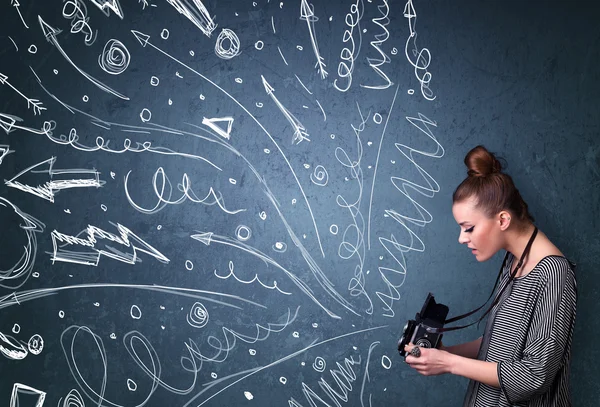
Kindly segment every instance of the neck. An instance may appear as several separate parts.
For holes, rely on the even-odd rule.
[[[507,236],[506,242],[505,249],[512,254],[515,258],[518,263],[533,233],[535,226],[530,223],[526,227],[515,230],[511,232]]]

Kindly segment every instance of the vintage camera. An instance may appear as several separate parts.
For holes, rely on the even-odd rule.
[[[415,320],[409,320],[404,327],[402,336],[398,343],[398,349],[401,356],[406,356],[404,349],[405,345],[412,342],[414,345],[426,348],[436,348],[441,344],[442,333],[428,332],[427,328],[443,328],[449,309],[446,305],[436,303],[433,295],[430,292],[427,297],[420,313],[416,313]]]

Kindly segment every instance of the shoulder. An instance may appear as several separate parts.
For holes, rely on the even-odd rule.
[[[541,285],[549,285],[560,289],[564,289],[570,286],[574,287],[576,283],[574,270],[576,266],[563,255],[556,255],[554,254],[545,256],[538,262],[535,268]]]

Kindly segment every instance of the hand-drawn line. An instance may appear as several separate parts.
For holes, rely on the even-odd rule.
[[[252,336],[237,332],[227,327],[222,327],[224,341],[211,334],[207,339],[208,346],[214,350],[215,356],[207,356],[202,353],[194,340],[190,339],[185,344],[189,357],[181,356],[181,367],[187,372],[193,375],[192,384],[186,389],[177,389],[164,382],[161,378],[161,364],[157,352],[149,341],[139,331],[131,331],[124,336],[123,341],[127,350],[134,361],[151,379],[169,392],[180,395],[187,395],[195,388],[199,373],[205,363],[221,363],[226,361],[230,351],[234,349],[238,339],[248,344],[252,344],[267,340],[271,333],[279,333],[288,327],[297,317],[299,306],[292,317],[289,307],[285,323],[267,323],[267,326],[255,324],[256,334]],[[139,357],[135,344],[141,345],[146,355],[143,359]],[[151,363],[147,364],[149,358]]]
[[[321,252],[324,258],[324,253],[321,241],[320,236],[312,210],[305,193],[289,161],[277,143],[263,125],[257,120],[255,116],[251,114],[249,110],[222,88],[205,76],[157,47],[149,41],[149,36],[138,31],[132,30],[133,33],[143,47],[149,46],[183,66],[215,87],[222,92],[238,105],[241,109],[249,115],[253,120],[264,132],[275,146],[288,166],[302,194],[310,214],[313,224]],[[303,250],[303,245],[298,241],[297,245],[299,244]],[[308,254],[307,252],[302,255],[306,258]]]
[[[186,318],[189,325],[195,328],[202,328],[206,326],[209,321],[209,316],[208,312],[206,308],[203,304],[199,302],[195,302],[191,308]]]
[[[414,72],[417,79],[421,85],[421,92],[424,98],[430,101],[436,98],[429,87],[429,83],[431,82],[432,75],[428,70],[431,60],[431,52],[426,48],[424,48],[419,51],[416,43],[417,37],[417,33],[415,29],[417,15],[413,5],[412,0],[408,0],[405,6],[404,13],[404,17],[408,19],[408,22],[410,34],[405,45],[405,54],[409,62],[414,68]],[[409,54],[409,45],[412,41],[413,46],[412,53],[415,58],[414,62]],[[422,75],[420,75],[420,71],[424,71]]]
[[[369,207],[367,225],[367,243],[370,251],[371,245],[371,217],[373,197],[375,186],[378,167],[381,150],[385,134],[389,120],[392,114],[392,110],[394,106],[398,93],[399,89],[399,85],[398,85],[395,92],[386,120],[380,141],[375,165],[374,168],[373,181],[372,181],[370,198],[369,203]]]
[[[8,36],[9,39],[13,44],[16,50],[17,53],[18,51],[19,50],[17,45],[15,41],[11,38],[13,37]]]
[[[28,350],[16,339],[10,335],[6,335],[0,332],[0,354],[6,358],[12,360],[22,360],[26,358],[28,354]]]
[[[283,105],[274,94],[274,89],[266,80],[262,74],[261,76],[263,85],[266,92],[271,98],[288,121],[294,130],[294,134],[293,136],[292,143],[298,144],[304,140],[310,141],[309,136],[305,128],[301,122],[287,109]]]
[[[35,134],[42,135],[46,135],[52,132],[56,125],[54,121],[45,121],[41,130],[18,125],[15,123],[24,121],[19,117],[4,113],[0,113],[0,128],[6,132],[7,135],[14,131],[19,130],[23,130]]]
[[[42,407],[45,401],[46,393],[32,387],[19,383],[14,383],[12,391],[10,400],[9,407],[20,407],[19,395],[26,396],[27,400],[31,400],[31,396],[37,397],[34,407]]]
[[[27,107],[29,108],[31,107],[35,115],[40,114],[42,110],[46,110],[46,107],[42,107],[42,102],[36,99],[31,99],[26,96],[8,81],[8,77],[0,72],[0,85],[6,85],[14,91],[20,96],[27,101]]]
[[[274,22],[274,18],[275,17],[271,16],[272,29],[274,34],[276,34],[275,24]]]
[[[95,226],[89,225],[85,230],[86,238],[82,238],[61,233],[54,229],[51,233],[53,245],[53,250],[51,259],[53,263],[57,261],[86,265],[97,266],[102,256],[104,256],[125,263],[134,265],[137,262],[143,261],[138,257],[138,253],[145,253],[155,258],[163,263],[168,263],[169,259],[126,227],[118,223],[114,225],[119,232],[119,236],[105,231]],[[106,250],[96,248],[98,244],[98,240],[106,240],[132,249],[132,253],[119,252],[116,248],[106,245]],[[81,246],[89,248],[89,251],[80,251],[80,252],[62,249],[66,246]]]
[[[365,407],[364,400],[364,392],[366,381],[371,381],[369,373],[369,365],[372,352],[375,347],[381,343],[378,341],[374,341],[369,347],[368,353],[365,365],[365,370],[362,383],[360,395],[361,405],[363,407]],[[369,393],[369,407],[372,407],[371,396],[373,395]]]
[[[361,359],[359,354],[358,360],[354,360],[354,356],[352,354],[349,358],[345,357],[343,366],[336,361],[337,369],[330,369],[330,374],[337,385],[338,389],[335,389],[321,376],[318,382],[319,387],[323,390],[332,402],[337,406],[341,407],[340,401],[348,402],[349,398],[349,394],[353,389],[352,385],[357,379],[357,375],[355,371],[354,365],[360,365]],[[308,385],[303,380],[302,385],[302,391],[304,396],[311,406],[316,406],[315,399],[321,404],[327,406],[331,406],[322,398]],[[289,407],[302,407],[302,405],[292,397],[288,401]]]
[[[98,405],[107,405],[113,407],[124,407],[105,398],[106,389],[108,381],[108,361],[105,347],[101,337],[94,333],[90,328],[83,326],[71,325],[62,332],[60,339],[61,345],[72,376],[78,384],[81,390],[85,393],[88,398]],[[99,393],[91,387],[82,374],[76,356],[75,347],[77,340],[82,334],[91,337],[95,345],[96,350],[88,343],[81,347],[87,351],[98,351],[103,373],[102,376],[102,384]],[[141,407],[147,403],[158,387],[158,382],[154,380],[146,398],[136,407]]]
[[[301,85],[308,93],[312,95],[313,94],[304,84],[300,79],[298,76],[298,75],[295,74],[295,76],[298,81]]]
[[[282,59],[285,64],[285,65],[289,65],[282,52],[279,46],[277,47],[279,52]]]
[[[204,117],[201,123],[209,127],[218,134],[224,138],[228,140],[230,139],[230,135],[232,127],[234,120],[232,117],[228,116],[229,117],[213,118],[208,118]],[[227,130],[225,131],[216,124],[222,122],[227,122]]]
[[[384,72],[380,68],[383,64],[392,62],[389,57],[380,47],[389,39],[389,32],[386,27],[390,21],[388,17],[389,13],[388,0],[381,0],[384,5],[378,5],[377,7],[381,15],[379,18],[373,18],[371,21],[380,27],[384,32],[374,36],[375,40],[371,41],[370,44],[380,55],[382,59],[370,58],[366,58],[370,66],[380,77],[386,81],[386,83],[382,85],[376,85],[372,86],[368,85],[359,85],[362,87],[370,89],[386,89],[393,85],[393,83]]]
[[[148,214],[154,214],[161,210],[167,205],[175,205],[183,203],[187,200],[209,206],[216,205],[224,212],[228,214],[235,214],[246,211],[246,209],[228,210],[225,205],[221,192],[216,193],[211,186],[208,192],[204,198],[200,199],[192,189],[187,173],[183,174],[181,184],[178,184],[179,191],[182,192],[182,196],[176,200],[172,201],[171,199],[173,188],[171,182],[165,173],[162,167],[159,167],[152,178],[153,190],[158,200],[154,207],[150,209],[143,208],[135,203],[129,192],[129,177],[132,171],[129,171],[124,178],[124,187],[127,199],[132,206],[141,213]]]
[[[11,0],[11,6],[13,6],[16,10],[25,28],[29,29],[29,28],[24,20],[19,8],[20,6],[20,4],[18,0]]]
[[[316,102],[320,109],[323,115],[324,119],[325,122],[327,119],[327,117],[325,112],[323,108],[318,100],[316,100]]]
[[[76,389],[72,389],[67,395],[61,405],[62,397],[59,401],[59,407],[85,407],[85,403],[80,393]]]
[[[250,369],[222,377],[208,384],[206,384],[203,390],[197,394],[182,407],[189,407],[194,404],[199,407],[212,399],[222,392],[251,376],[264,370],[268,369],[293,358],[311,349],[336,340],[346,337],[362,333],[380,329],[387,328],[387,324],[386,326],[380,326],[359,330],[334,337],[317,342],[316,340],[306,347],[299,350],[268,364],[260,367]],[[243,376],[225,386],[198,404],[195,400],[199,398],[213,387],[224,381],[226,381],[243,374]]]
[[[5,185],[31,194],[47,200],[53,203],[55,194],[61,190],[73,188],[92,187],[100,188],[106,183],[98,178],[100,173],[94,169],[90,170],[82,169],[53,169],[57,157],[52,157],[49,159],[29,167],[19,173],[9,180],[5,180]],[[18,179],[26,173],[38,173],[47,174],[52,181],[47,181],[42,185],[35,187],[21,183]],[[47,167],[47,169],[37,169],[40,167]],[[88,175],[93,177],[81,178]]]
[[[231,59],[235,57],[240,54],[240,41],[237,35],[232,30],[228,29],[223,29],[216,39],[215,46],[215,54],[220,58],[227,60]],[[228,48],[224,48],[224,44],[228,44]]]
[[[305,294],[316,304],[324,310],[330,317],[339,318],[318,301],[314,296],[311,288],[306,285],[303,281],[276,261],[259,250],[251,246],[228,237],[215,234],[212,232],[201,232],[191,235],[190,237],[208,246],[212,243],[216,243],[236,248],[252,255],[260,259],[267,264],[271,264],[285,273],[288,278]]]
[[[268,308],[263,305],[236,295],[189,288],[177,287],[158,285],[141,285],[127,284],[105,283],[91,283],[50,288],[34,289],[13,293],[0,297],[0,309],[6,308],[49,296],[55,295],[63,291],[87,289],[103,289],[108,288],[131,289],[158,292],[205,301],[239,310],[243,309],[242,307],[234,304],[213,298],[204,296],[209,295],[228,299],[238,301],[264,309]]]
[[[95,41],[97,37],[97,30],[94,32],[88,23],[89,19],[87,15],[87,7],[83,1],[77,0],[65,0],[62,11],[63,17],[71,20],[71,27],[70,32],[74,34],[81,32],[84,32],[85,36],[85,44],[88,46],[92,45]],[[72,6],[71,10],[67,9]]]
[[[0,206],[10,208],[19,216],[22,221],[19,226],[24,232],[27,239],[27,243],[24,247],[24,252],[17,263],[9,269],[5,270],[0,270],[0,287],[16,289],[22,286],[28,279],[34,266],[37,249],[37,238],[35,233],[40,233],[44,231],[45,225],[35,218],[21,211],[20,209],[4,198],[0,197]],[[22,278],[21,282],[17,281]]]
[[[251,284],[255,282],[255,281],[259,283],[264,288],[272,290],[276,290],[282,294],[287,295],[291,295],[291,293],[282,291],[277,284],[277,281],[274,281],[272,286],[266,285],[259,278],[257,273],[251,280],[247,281],[241,279],[235,275],[234,270],[234,265],[231,260],[229,263],[229,272],[226,276],[221,276],[218,274],[216,268],[214,272],[215,276],[221,279],[227,279],[232,277],[239,282],[245,284]]]
[[[0,144],[0,164],[2,164],[3,159],[9,154],[14,153],[14,150],[10,150],[10,145]]]
[[[107,73],[113,75],[118,75],[124,72],[129,66],[131,57],[129,52],[125,45],[120,40],[110,39],[105,45],[101,54],[98,59],[99,66]]]
[[[311,172],[310,178],[313,183],[318,186],[326,186],[328,182],[329,178],[328,172],[327,171],[325,167],[321,165],[317,165],[314,170],[312,174]]]
[[[123,12],[118,0],[89,0],[108,17],[110,16],[110,12],[111,10],[121,19],[125,18]]]
[[[324,58],[320,54],[314,25],[319,19],[314,13],[314,7],[312,4],[308,4],[308,0],[301,0],[301,6],[300,19],[306,21],[308,28],[313,50],[314,54],[317,59],[315,66],[322,79],[326,78],[328,74],[325,68]]]
[[[395,143],[396,148],[413,164],[425,181],[426,185],[421,185],[401,177],[391,177],[390,179],[395,188],[410,200],[421,217],[401,214],[392,209],[385,210],[386,215],[398,222],[410,235],[408,244],[399,243],[392,233],[389,239],[379,237],[379,242],[401,269],[378,267],[382,279],[387,287],[387,292],[377,292],[378,297],[384,303],[385,317],[393,317],[395,313],[392,308],[393,302],[401,298],[397,289],[403,285],[407,269],[404,253],[411,251],[423,252],[425,248],[423,241],[408,227],[407,221],[422,228],[434,219],[429,212],[411,196],[411,192],[416,192],[429,198],[433,197],[440,189],[439,185],[415,160],[413,153],[434,158],[441,158],[444,154],[444,149],[432,133],[430,126],[437,127],[436,123],[420,113],[415,117],[406,116],[406,120],[435,143],[436,147],[434,152],[421,151],[401,143]],[[400,276],[400,282],[392,281],[394,277]],[[399,253],[400,259],[396,257],[395,253]]]
[[[56,36],[62,32],[62,31],[54,28],[49,25],[38,15],[38,19],[43,32],[48,42],[55,46],[61,54],[78,72],[95,85],[99,88],[106,92],[114,95],[120,98],[125,100],[129,100],[129,98],[112,89],[85,72],[74,63],[62,48],[58,42]],[[118,1],[115,2],[118,4]]]
[[[142,6],[142,10],[146,10],[145,9],[149,4],[148,5],[148,0],[138,0],[139,5],[141,2]],[[153,6],[155,6],[154,4]]]
[[[360,22],[363,16],[364,10],[363,0],[357,0],[351,5],[350,12],[346,14],[345,21],[347,27],[344,32],[342,40],[344,44],[350,42],[349,46],[345,46],[340,53],[340,58],[343,60],[339,62],[337,73],[340,78],[334,80],[334,86],[338,91],[345,92],[349,90],[352,84],[355,60],[359,56],[362,44],[362,35],[360,27]],[[358,50],[354,38],[354,30],[356,26],[359,39]],[[338,79],[345,79],[346,83],[341,86],[337,86]]]
[[[356,158],[351,159],[342,147],[337,147],[335,151],[335,157],[341,165],[350,171],[350,178],[356,181],[358,190],[356,199],[350,202],[340,194],[335,198],[338,206],[348,211],[352,221],[344,230],[341,242],[338,247],[338,255],[341,259],[348,260],[357,257],[353,276],[349,281],[347,289],[352,297],[364,296],[369,304],[365,311],[368,315],[372,315],[374,310],[373,303],[366,289],[366,281],[364,263],[366,258],[365,231],[365,220],[361,210],[364,186],[363,172],[361,166],[363,151],[361,136],[371,115],[371,111],[364,117],[360,107],[357,101],[357,109],[360,116],[360,123],[357,127],[351,124],[356,138]]]
[[[200,0],[192,0],[194,7],[190,4],[189,0],[167,0],[167,2],[173,6],[179,13],[183,15],[201,30],[208,38],[217,27],[205,6]]]

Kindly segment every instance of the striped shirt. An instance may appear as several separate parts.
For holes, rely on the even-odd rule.
[[[463,407],[517,406],[522,407],[560,407],[571,406],[571,400],[569,380],[571,353],[571,344],[576,312],[577,292],[574,270],[575,266],[564,257],[552,255],[544,258],[527,274],[509,283],[510,270],[515,257],[509,253],[496,296],[506,284],[510,284],[503,292],[498,302],[490,312],[477,359],[498,363],[499,388],[470,380]]]

